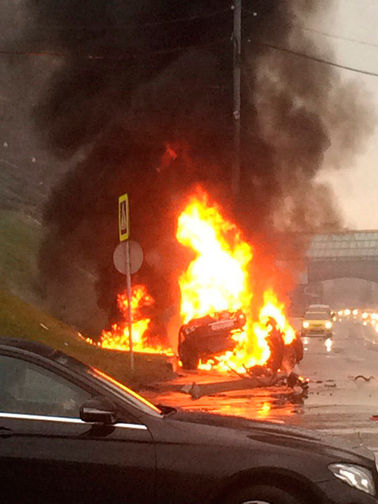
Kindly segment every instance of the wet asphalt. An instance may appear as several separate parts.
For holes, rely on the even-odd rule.
[[[307,396],[302,394],[301,389],[290,389],[286,387],[265,387],[230,391],[218,390],[224,388],[220,383],[239,380],[237,376],[198,371],[187,372],[179,369],[177,379],[141,392],[153,402],[193,410],[269,420],[322,431],[328,434],[344,437],[356,444],[363,444],[378,454],[378,335],[371,326],[363,326],[359,321],[343,321],[335,324],[335,328],[332,348],[329,352],[323,342],[311,339],[305,347],[305,356],[299,367],[300,374],[310,379]],[[190,395],[179,390],[185,385],[189,388],[194,384],[198,384],[206,394],[196,400]],[[377,421],[373,418],[377,414]],[[213,382],[219,385],[212,386]]]

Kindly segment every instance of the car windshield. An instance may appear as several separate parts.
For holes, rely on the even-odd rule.
[[[330,319],[330,315],[328,313],[324,312],[306,312],[304,319],[309,320],[328,320]]]
[[[101,382],[101,384],[136,408],[145,413],[155,416],[162,416],[162,411],[146,399],[105,373],[93,367],[91,368],[87,368],[87,373]]]

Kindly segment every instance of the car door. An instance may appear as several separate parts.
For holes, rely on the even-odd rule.
[[[149,431],[146,426],[131,418],[113,426],[104,426],[85,423],[79,419],[79,406],[92,396],[89,391],[52,370],[23,358],[7,355],[0,355],[0,483],[1,493],[8,503],[62,502],[79,503],[123,503],[136,504],[153,502],[155,479],[155,454]]]

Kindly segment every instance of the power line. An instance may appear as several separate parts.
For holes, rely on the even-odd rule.
[[[40,51],[29,51],[9,50],[0,50],[0,55],[15,56],[41,56],[62,57],[66,57],[69,55],[62,52]],[[87,55],[87,59],[91,59],[91,55]]]
[[[118,61],[137,59],[141,57],[167,54],[179,52],[220,45],[227,42],[229,43],[231,39],[230,37],[224,37],[210,42],[201,44],[184,46],[178,46],[171,48],[167,48],[151,51],[139,51],[134,48],[130,49],[128,54],[123,53],[117,55],[113,54],[76,54],[84,59],[93,60],[111,60]],[[4,50],[0,49],[0,55],[13,56],[44,56],[64,58],[71,58],[73,54],[69,52],[59,51],[54,51],[36,50],[32,51],[28,50],[23,51],[19,50]]]
[[[120,54],[116,55],[106,54],[83,54],[82,57],[89,60],[104,60],[123,61],[127,59],[131,60],[146,56],[162,55],[191,50],[199,48],[210,47],[228,42],[230,42],[230,37],[224,37],[208,43],[185,46],[179,46],[172,48],[168,48],[152,51],[135,51],[135,49],[130,49],[129,54]],[[357,73],[371,76],[378,77],[378,73],[360,69],[345,65],[339,64],[335,62],[276,45],[269,43],[261,42],[254,40],[253,43],[259,46],[264,47],[320,63]],[[65,58],[72,57],[72,53],[67,52],[37,50],[33,51],[5,50],[0,50],[0,55],[11,56],[43,56]]]
[[[333,34],[320,30],[308,27],[293,23],[291,23],[286,25],[287,29],[292,27],[300,30],[315,33],[331,38],[356,43],[362,45],[373,47],[378,47],[378,43],[373,43],[349,37],[345,37],[340,35]],[[248,9],[244,9],[244,11],[255,17],[258,13],[255,12]]]
[[[373,47],[378,47],[378,44],[368,42],[359,40],[358,39],[350,38],[338,35],[331,34],[323,31],[311,28],[306,27],[302,27],[299,25],[291,25],[293,26],[300,29],[304,31],[307,31],[315,33],[331,38],[356,43],[362,45]]]
[[[138,23],[137,27],[140,28],[151,26],[160,26],[173,24],[184,23],[200,20],[203,20],[219,16],[231,12],[231,7],[226,9],[222,9],[199,15],[195,15],[184,17],[154,21],[150,21]],[[95,26],[77,25],[70,27],[71,26],[55,25],[50,25],[49,28],[70,31],[81,30],[79,31],[100,32],[109,30],[113,33],[119,31],[124,31],[129,25],[119,26],[120,25],[107,27],[103,26]],[[129,17],[129,21],[135,24],[136,18]],[[36,26],[37,29],[45,30],[47,28]]]
[[[232,8],[228,8],[205,14],[193,16],[157,21],[138,23],[137,28],[141,29],[150,26],[161,26],[169,24],[183,23],[188,22],[207,19],[232,12]],[[107,27],[103,26],[93,26],[77,25],[73,26],[51,25],[48,28],[41,26],[34,25],[39,30],[45,32],[49,29],[55,29],[65,31],[76,31],[79,33],[83,31],[90,32],[104,32],[111,31],[111,33],[123,31],[128,28],[128,25],[119,26],[111,26]],[[256,12],[251,11],[244,9],[248,14],[247,16],[243,16],[244,19],[252,17],[256,17]],[[130,22],[136,22],[135,18],[130,18]]]
[[[215,45],[219,45],[230,41],[230,37],[226,37],[206,44],[202,44],[187,46],[178,46],[173,48],[169,48],[148,52],[142,52],[125,55],[125,54],[118,55],[92,54],[86,54],[81,57],[90,60],[104,60],[123,61],[127,59],[133,60],[145,56],[161,55],[197,49],[198,48],[211,47]],[[294,50],[267,43],[257,41],[253,41],[254,44],[274,50],[293,55],[327,65],[361,74],[378,77],[378,73],[373,72],[339,64],[335,62],[296,51]],[[6,50],[0,50],[0,55],[13,56],[44,56],[64,58],[72,57],[71,53],[47,51],[28,51]]]
[[[220,15],[225,13],[229,13],[231,9],[227,8],[228,9],[223,9],[215,11],[205,14],[186,17],[177,18],[169,20],[159,21],[146,22],[141,25],[143,26],[152,26],[159,25],[172,24],[186,22],[190,22],[192,21],[206,19]]]
[[[362,74],[371,76],[378,77],[378,73],[367,71],[344,65],[339,64],[325,59],[313,56],[286,48],[280,47],[276,45],[262,42],[254,41],[255,44],[260,46],[269,48],[270,49],[297,56],[302,58],[311,60],[319,63],[324,64],[338,68]]]

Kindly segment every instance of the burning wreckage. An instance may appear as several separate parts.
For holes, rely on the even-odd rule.
[[[215,354],[233,349],[235,342],[232,338],[234,331],[242,331],[246,322],[246,318],[243,311],[239,310],[234,313],[225,311],[202,317],[197,319],[193,319],[179,329],[178,354],[184,369],[197,369],[200,360],[208,359]]]
[[[235,346],[233,335],[237,332],[242,332],[246,322],[246,316],[239,310],[234,313],[225,311],[192,320],[180,328],[179,335],[178,354],[184,369],[197,369],[200,360],[206,360],[221,352],[233,350]],[[284,336],[279,329],[275,320],[271,316],[267,322],[268,335],[266,339],[270,352],[270,356],[264,366],[255,366],[245,371],[249,374],[277,373],[281,368],[290,373],[294,366],[303,359],[303,345],[298,335],[289,345],[285,345]]]
[[[184,209],[178,217],[176,238],[180,244],[191,249],[195,256],[178,280],[181,297],[180,310],[181,326],[178,332],[178,351],[174,350],[166,338],[157,336],[153,321],[154,301],[145,285],[134,285],[132,290],[131,309],[132,314],[133,348],[138,352],[178,354],[183,369],[202,369],[235,374],[242,378],[252,379],[256,386],[279,383],[307,387],[307,382],[302,380],[293,373],[294,366],[303,359],[303,349],[301,339],[287,320],[284,304],[280,302],[275,292],[268,285],[260,298],[261,306],[256,306],[255,296],[251,289],[251,264],[253,257],[252,247],[244,240],[238,227],[224,217],[218,205],[209,203],[209,196],[201,189],[189,198]],[[128,299],[122,292],[117,299],[119,309],[125,319],[123,323],[114,323],[109,331],[103,331],[99,345],[107,349],[129,350],[129,336],[126,322]]]
[[[233,350],[236,343],[232,336],[238,332],[242,332],[246,323],[246,315],[239,309],[236,313],[224,311],[192,320],[180,327],[179,334],[178,353],[183,369],[197,369],[200,362],[212,359],[216,362],[217,354]],[[269,317],[267,324],[268,333],[266,339],[270,352],[269,358],[264,365],[255,365],[250,368],[245,368],[245,376],[257,379],[255,385],[265,385],[271,383],[285,383],[290,386],[298,385],[306,390],[308,382],[294,373],[293,369],[303,358],[303,344],[297,333],[290,345],[285,345],[284,336],[273,317]]]

